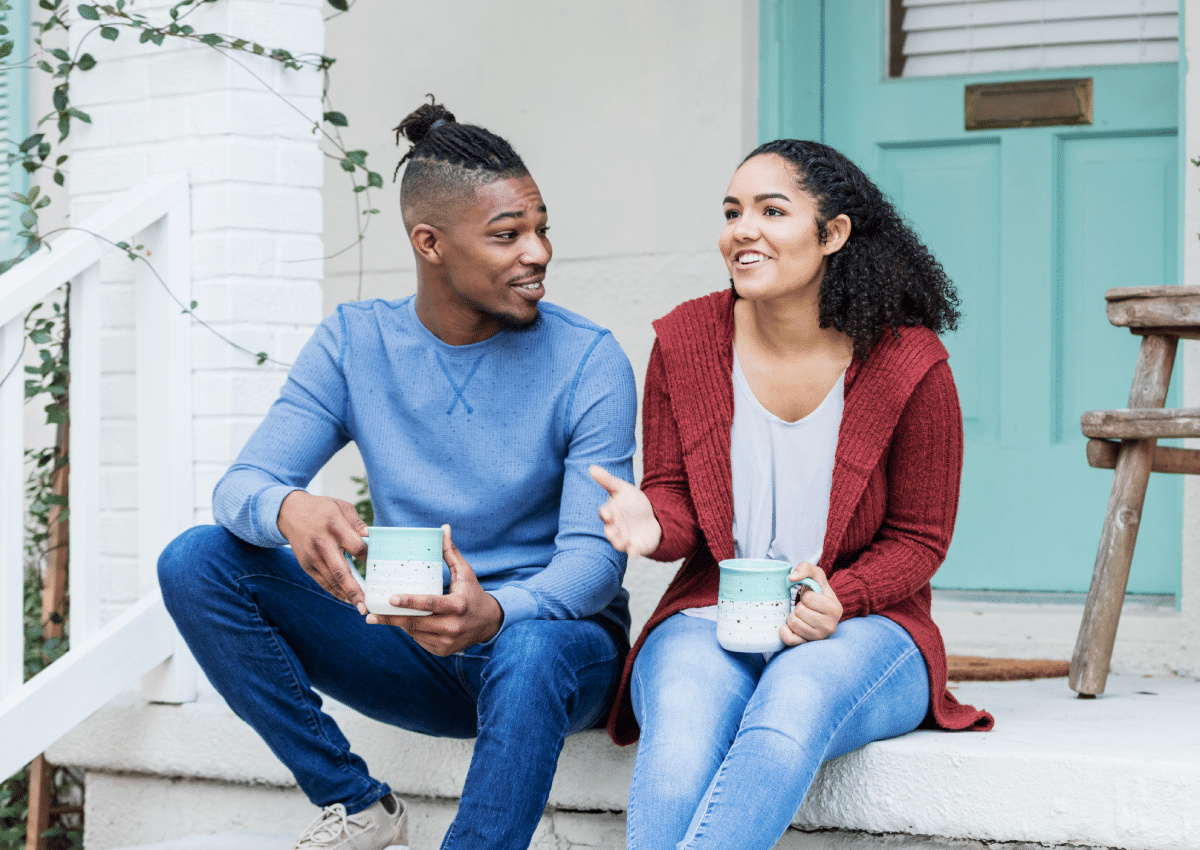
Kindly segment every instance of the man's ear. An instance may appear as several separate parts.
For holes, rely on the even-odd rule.
[[[436,227],[426,223],[418,223],[413,228],[410,234],[410,241],[418,257],[434,265],[439,265],[443,264],[444,234]]]

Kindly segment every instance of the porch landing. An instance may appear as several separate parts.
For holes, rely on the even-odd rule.
[[[790,850],[892,848],[1019,848],[1026,844],[1154,850],[1200,846],[1200,681],[1171,677],[1110,676],[1107,694],[1093,700],[1078,700],[1063,679],[962,683],[954,690],[959,699],[991,710],[998,720],[993,733],[920,732],[870,746],[825,766],[790,832],[778,846]],[[88,767],[86,848],[96,850],[149,844],[157,850],[206,850],[210,847],[284,850],[315,813],[265,747],[221,702],[211,699],[181,706],[146,705],[130,695],[107,706],[51,749],[51,761]],[[623,822],[634,749],[614,747],[601,732],[573,736],[565,748],[547,812],[533,847],[623,849]],[[470,742],[431,739],[382,726],[344,709],[331,709],[372,770],[412,801],[411,843],[422,850],[438,846],[470,759]],[[199,833],[241,833],[267,832],[255,842],[246,834],[200,839]]]

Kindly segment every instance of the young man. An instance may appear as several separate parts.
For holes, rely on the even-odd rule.
[[[406,843],[404,803],[362,762],[321,706],[319,691],[378,720],[431,735],[478,738],[459,806],[442,848],[526,848],[543,810],[564,736],[603,722],[628,642],[627,594],[620,587],[626,560],[607,543],[597,512],[605,494],[586,472],[593,462],[630,481],[636,399],[630,364],[610,333],[571,313],[539,302],[550,251],[546,206],[527,168],[506,141],[481,128],[459,124],[441,106],[425,105],[397,128],[414,143],[401,187],[401,206],[419,271],[415,297],[345,304],[325,320],[299,356],[278,399],[213,494],[217,526],[194,528],[172,543],[159,560],[159,576],[167,606],[205,673],[236,713],[260,734],[322,812],[293,847],[369,850]],[[302,490],[335,451],[354,439],[366,464],[377,526],[449,527],[444,539],[448,586],[444,596],[392,597],[391,604],[431,612],[421,617],[366,616],[363,592],[342,553],[363,554],[365,527],[350,504]]]

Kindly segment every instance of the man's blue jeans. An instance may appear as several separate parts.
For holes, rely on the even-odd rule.
[[[631,699],[641,730],[628,810],[628,850],[722,848],[771,849],[788,828],[822,763],[876,740],[901,735],[915,728],[927,714],[930,689],[923,657],[904,628],[879,615],[844,620],[830,638],[786,649],[765,662],[761,653],[732,653],[718,646],[714,621],[677,613],[658,626],[645,641],[633,668]]]
[[[425,734],[477,739],[457,814],[442,844],[442,848],[526,848],[543,811],[565,735],[596,725],[605,714],[620,671],[618,649],[604,628],[591,621],[524,621],[512,625],[491,642],[445,658],[426,652],[399,628],[367,624],[355,608],[325,592],[301,568],[289,550],[256,548],[216,525],[190,529],[170,544],[159,559],[159,578],[166,605],[202,669],[233,710],[259,733],[317,807],[342,802],[350,814],[368,807],[390,790],[374,778],[328,714],[314,688],[376,720]]]

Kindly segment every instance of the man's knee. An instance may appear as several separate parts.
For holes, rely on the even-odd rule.
[[[233,537],[224,527],[213,525],[204,525],[190,528],[171,541],[158,558],[158,579],[164,598],[169,604],[172,600],[188,596],[197,583],[207,577],[220,558],[220,553],[236,542]]]

